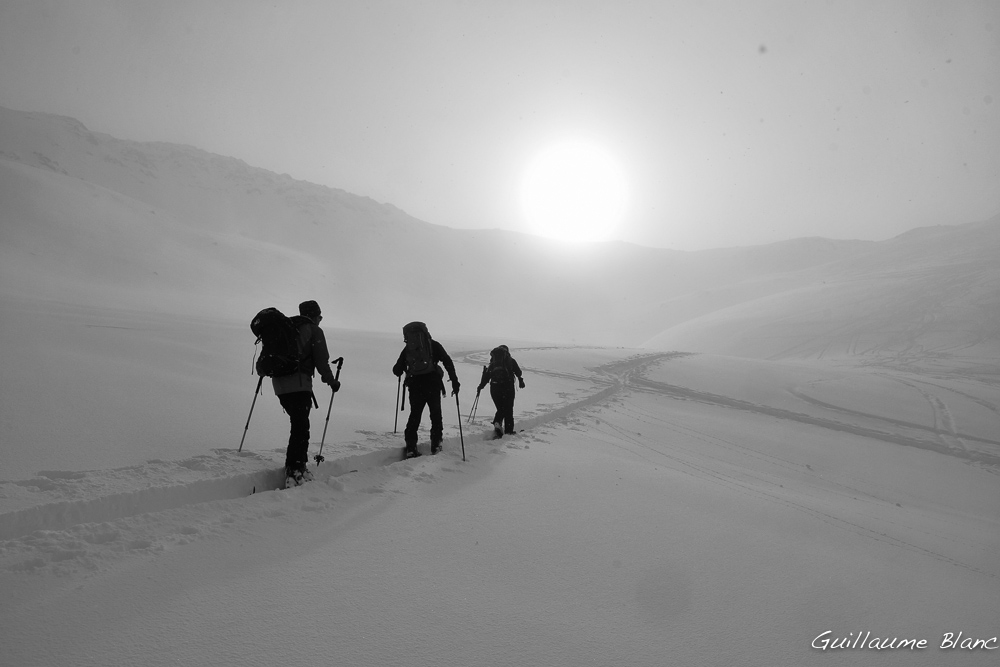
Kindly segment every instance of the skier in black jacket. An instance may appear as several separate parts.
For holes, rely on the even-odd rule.
[[[285,460],[286,482],[298,485],[313,478],[307,467],[310,432],[310,411],[316,400],[311,387],[314,374],[317,370],[323,383],[330,386],[335,394],[341,386],[328,364],[330,357],[324,332],[319,326],[322,316],[318,302],[309,300],[299,304],[299,317],[293,319],[299,334],[299,344],[305,355],[299,365],[299,371],[290,375],[272,377],[272,385],[282,407],[290,419],[290,432]]]
[[[458,395],[460,386],[453,361],[440,343],[432,339],[425,324],[421,322],[412,322],[403,328],[405,346],[391,372],[399,378],[404,372],[408,374],[404,383],[409,392],[410,412],[404,432],[405,456],[411,458],[420,455],[416,447],[418,438],[417,431],[421,421],[424,406],[428,406],[431,422],[431,454],[440,452],[443,433],[441,399],[446,392],[443,380],[444,372],[437,363],[443,363],[452,385],[452,395]]]
[[[497,409],[493,422],[494,430],[497,437],[507,434],[515,434],[514,425],[513,410],[515,393],[514,382],[515,376],[522,390],[525,385],[520,367],[510,354],[509,349],[505,344],[492,349],[490,365],[483,368],[483,372],[480,383],[477,389],[477,395],[489,382],[491,396]]]

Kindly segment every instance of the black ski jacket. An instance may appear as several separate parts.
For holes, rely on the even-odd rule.
[[[513,389],[515,377],[519,379],[522,378],[522,372],[514,357],[508,356],[507,358],[509,362],[508,371],[509,371],[507,379],[491,379],[488,365],[484,366],[480,382],[476,391],[480,391],[488,384],[495,385],[499,385]]]
[[[438,341],[431,339],[432,360],[436,372],[432,372],[414,376],[407,375],[405,382],[406,386],[412,388],[429,387],[435,384],[440,385],[440,389],[444,391],[443,378],[443,372],[437,364],[443,363],[454,389],[460,386],[453,361],[443,347]],[[393,374],[398,377],[407,371],[406,365],[406,348],[404,347],[392,369]]]

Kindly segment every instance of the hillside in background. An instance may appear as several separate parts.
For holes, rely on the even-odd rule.
[[[551,341],[698,350],[743,356],[804,357],[869,354],[904,356],[913,349],[997,355],[1000,293],[1000,217],[985,223],[918,230],[884,242],[797,239],[765,246],[684,252],[612,243],[570,249],[537,237],[496,230],[456,230],[417,220],[392,205],[274,173],[187,146],[127,141],[92,132],[71,118],[0,109],[0,288],[8,298],[211,316],[241,322],[266,305],[288,308],[308,297],[325,305],[330,326],[395,332],[412,318],[427,321],[433,331]]]
[[[675,325],[647,342],[647,346],[772,359],[850,357],[859,362],[930,371],[939,367],[994,378],[1000,373],[1000,217],[984,223],[917,229],[881,243],[868,252],[824,266],[821,270],[803,272],[801,284],[731,305]]]
[[[0,625],[6,632],[1,662],[22,665],[298,664],[630,664],[993,665],[1000,608],[999,440],[1000,221],[919,229],[884,242],[795,239],[765,246],[684,253],[613,243],[573,249],[505,231],[458,231],[416,220],[390,205],[281,176],[189,147],[128,142],[90,132],[72,119],[0,110],[0,341],[5,353],[0,405]],[[283,490],[288,422],[268,383],[257,384],[249,317],[266,304],[289,309],[306,297],[323,302],[330,353],[344,359],[341,391],[317,385],[318,408],[310,414],[314,483]],[[462,388],[444,409],[444,452],[402,462],[401,384],[389,369],[401,350],[400,324],[424,318],[453,357]],[[516,434],[493,439],[491,400],[473,394],[492,345],[508,342],[526,377],[515,403]],[[928,648],[826,650],[817,640],[873,635],[927,640]],[[941,641],[958,632],[980,647],[945,648]],[[429,455],[426,418],[418,444]]]

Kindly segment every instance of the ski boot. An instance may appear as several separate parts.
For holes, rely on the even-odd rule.
[[[296,468],[292,467],[286,467],[285,471],[286,475],[284,488],[288,489],[294,487],[301,485],[303,481],[302,472]]]
[[[431,455],[435,455],[442,451],[442,446],[440,442],[431,442]]]

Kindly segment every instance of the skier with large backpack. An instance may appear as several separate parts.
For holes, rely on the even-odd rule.
[[[446,393],[443,377],[445,373],[438,364],[442,363],[447,371],[452,387],[452,395],[457,396],[460,386],[453,361],[440,343],[432,339],[424,322],[411,322],[402,328],[405,345],[392,369],[393,374],[398,378],[406,373],[404,385],[409,392],[410,412],[404,432],[405,449],[404,456],[408,459],[419,455],[416,445],[418,438],[417,431],[420,424],[424,407],[428,408],[431,421],[431,454],[437,454],[440,450],[443,437],[443,425],[441,399]]]
[[[275,308],[268,308],[260,312],[251,322],[251,330],[264,345],[255,366],[260,377],[271,377],[272,387],[290,421],[290,431],[285,461],[286,485],[297,485],[312,478],[307,468],[310,431],[310,412],[314,404],[318,407],[312,386],[313,373],[318,370],[321,380],[336,393],[341,385],[330,368],[330,357],[324,333],[318,324],[322,320],[321,309],[316,301],[305,301],[299,305],[299,315],[288,318]]]
[[[477,389],[477,395],[489,383],[491,397],[496,407],[496,411],[493,423],[495,435],[499,439],[502,435],[515,433],[514,426],[513,410],[515,393],[514,382],[516,376],[521,390],[525,387],[521,369],[514,358],[510,355],[509,348],[505,345],[501,345],[491,350],[490,364],[484,367],[480,383]]]

